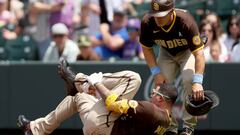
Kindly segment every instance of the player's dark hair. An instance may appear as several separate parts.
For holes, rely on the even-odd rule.
[[[166,83],[164,83],[160,85],[160,87],[159,92],[168,97],[169,97],[171,102],[174,103],[175,103],[176,100],[178,95],[177,88],[172,84]]]

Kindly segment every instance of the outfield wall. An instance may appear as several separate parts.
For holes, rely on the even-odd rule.
[[[45,63],[45,64],[37,62],[4,62],[0,64],[0,129],[7,128],[16,128],[16,119],[19,114],[24,114],[30,119],[34,119],[47,114],[57,106],[60,101],[64,98],[65,94],[64,84],[57,74],[57,63]],[[240,64],[207,64],[206,69],[204,83],[204,88],[214,90],[219,96],[221,101],[219,107],[211,111],[208,115],[200,117],[197,129],[202,130],[240,130],[238,122],[240,119],[240,110],[239,106],[240,92],[239,86],[240,82]],[[140,73],[143,80],[140,89],[135,98],[136,99],[148,99],[149,91],[147,90],[151,88],[151,78],[150,73],[145,63],[118,62],[116,63],[94,63],[83,62],[71,64],[71,65],[75,71],[82,72],[89,74],[93,72],[116,72],[122,70],[132,70]],[[61,125],[60,129],[80,129],[82,125],[77,114]],[[174,113],[177,117],[181,117],[181,95],[179,98],[174,108]]]

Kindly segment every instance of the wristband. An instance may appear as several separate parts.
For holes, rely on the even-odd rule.
[[[105,103],[108,109],[109,107],[109,106],[117,100],[118,96],[116,93],[113,93],[108,96],[107,97],[105,101]]]
[[[151,68],[150,67],[151,73],[152,75],[156,75],[157,74],[161,72],[159,71],[161,71],[159,67],[155,66]]]
[[[192,83],[197,83],[202,84],[203,82],[203,75],[201,74],[194,74],[193,77]]]

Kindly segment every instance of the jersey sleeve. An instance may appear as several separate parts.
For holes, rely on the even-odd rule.
[[[186,22],[188,22],[186,27],[187,27],[188,39],[189,45],[189,49],[192,51],[190,52],[194,52],[203,48],[204,46],[201,40],[199,30],[195,20],[194,20],[193,16],[188,13],[187,12],[188,16],[185,19]]]
[[[145,122],[149,124],[151,123],[152,125],[152,127],[158,127],[156,126],[160,125],[164,127],[165,127],[169,126],[170,120],[168,114],[164,109],[158,107],[152,103],[151,103],[147,101],[138,101],[138,106],[137,106],[135,111],[131,109],[128,112],[128,114],[133,116],[140,121],[141,121]]]
[[[144,47],[151,47],[155,44],[153,40],[152,39],[152,31],[151,31],[149,23],[147,23],[143,21],[141,22],[140,33],[139,41],[143,46]]]

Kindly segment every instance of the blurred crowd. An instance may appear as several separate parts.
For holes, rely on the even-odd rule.
[[[64,57],[70,62],[85,60],[103,61],[104,60],[128,60],[139,61],[145,59],[138,41],[141,17],[149,10],[151,0],[0,0],[0,60],[37,60],[47,62],[57,62],[60,57]],[[208,12],[202,16],[199,25],[200,34],[208,36],[208,41],[205,46],[204,51],[207,62],[240,62],[240,16],[236,14],[228,17],[226,28],[222,26],[220,18],[215,12]]]

